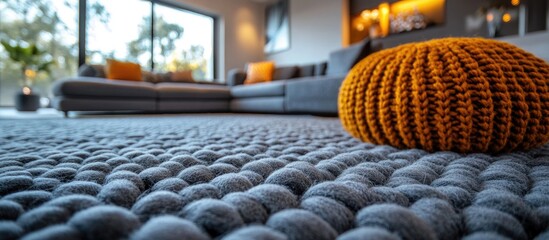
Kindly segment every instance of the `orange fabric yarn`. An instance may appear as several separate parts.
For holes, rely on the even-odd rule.
[[[543,145],[549,140],[549,65],[542,60],[510,44],[493,40],[477,38],[445,38],[423,42],[407,44],[377,52],[360,61],[350,72],[341,86],[338,101],[340,119],[345,129],[353,136],[367,142],[391,145],[400,148],[420,148],[428,151],[483,152],[495,153],[529,149]]]

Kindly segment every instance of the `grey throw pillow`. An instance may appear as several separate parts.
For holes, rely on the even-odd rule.
[[[367,39],[352,45],[346,48],[341,49],[330,53],[328,65],[326,75],[346,75],[351,68],[359,61],[371,53],[370,48],[370,41],[371,40]]]
[[[85,64],[81,66],[80,66],[78,70],[78,76],[93,77],[102,78],[106,78],[106,76],[105,72],[104,65],[93,65]]]

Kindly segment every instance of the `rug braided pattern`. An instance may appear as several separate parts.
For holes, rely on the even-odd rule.
[[[309,239],[549,239],[549,147],[494,156],[483,154],[431,153],[421,150],[400,150],[392,147],[363,143],[349,136],[343,129],[338,119],[312,117],[220,114],[208,115],[42,120],[0,120],[0,239]]]

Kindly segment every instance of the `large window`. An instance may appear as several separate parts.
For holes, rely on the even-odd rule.
[[[54,79],[75,75],[78,65],[78,1],[70,0],[1,0],[0,5],[0,40],[9,41],[12,45],[18,42],[25,43],[35,43],[39,48],[48,52],[55,64],[50,66],[50,73],[39,73],[35,79],[33,89],[44,97],[51,97],[50,87]],[[18,64],[11,61],[4,49],[0,46],[0,106],[13,106],[15,92],[20,91],[22,75],[21,68]]]
[[[157,1],[133,0],[87,0],[87,29],[86,48],[87,62],[97,64],[104,63],[106,58],[110,58],[138,62],[145,68],[160,71],[192,70],[194,78],[200,80],[214,80],[214,26],[215,22],[213,17],[164,4]],[[127,6],[131,6],[130,12]]]
[[[140,63],[141,66],[148,67],[151,65],[151,55],[150,30],[151,20],[151,3],[140,0],[87,0],[87,7],[86,49],[86,62],[94,64],[104,64],[107,58],[114,58],[120,60],[126,60]],[[127,8],[131,5],[131,11]]]
[[[163,71],[188,70],[193,70],[193,77],[196,79],[214,79],[213,68],[214,22],[213,18],[185,10],[175,9],[160,5],[156,5],[154,9],[155,10],[154,49],[154,59],[156,68]]]
[[[103,64],[107,58],[137,62],[145,69],[155,71],[193,70],[193,75],[196,80],[210,81],[215,78],[214,59],[215,17],[194,12],[157,0],[0,0],[0,40],[9,40],[13,42],[23,41],[29,43],[35,43],[42,49],[46,50],[55,62],[50,73],[42,73],[37,76],[34,88],[44,97],[51,97],[51,86],[54,81],[61,78],[76,75],[78,63]],[[10,61],[4,49],[0,46],[0,106],[14,106],[14,95],[20,88],[18,80],[22,78],[20,68],[17,63]],[[85,17],[79,16],[79,12],[85,12]]]

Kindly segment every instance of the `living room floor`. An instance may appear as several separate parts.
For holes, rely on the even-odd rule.
[[[52,108],[41,108],[39,109],[35,112],[21,112],[12,107],[0,107],[0,119],[33,119],[56,118],[63,118],[63,113]]]
[[[403,150],[361,142],[351,137],[343,130],[338,118],[292,115],[234,114],[99,115],[64,119],[55,112],[43,114],[50,117],[0,119],[0,236],[12,236],[13,240],[25,235],[29,239],[115,239],[119,238],[146,239],[174,239],[194,236],[196,240],[223,237],[229,239],[336,239],[380,239],[455,239],[468,236],[472,239],[525,239],[548,236],[549,216],[549,147],[494,156],[483,154],[429,153],[418,149]]]

